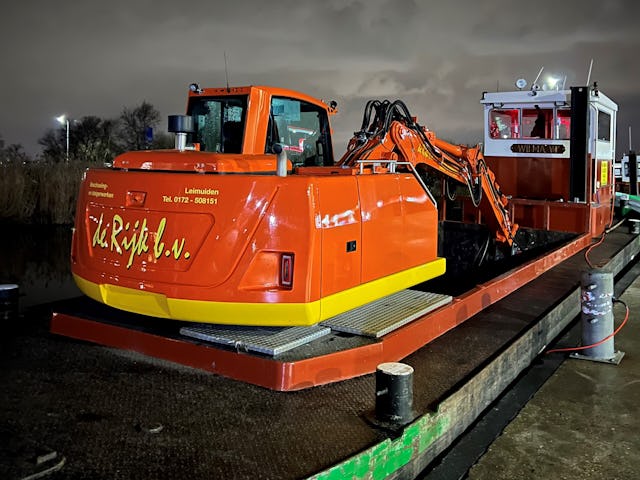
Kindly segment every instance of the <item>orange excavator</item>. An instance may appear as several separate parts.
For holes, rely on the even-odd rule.
[[[88,169],[81,185],[71,251],[72,271],[77,285],[88,296],[112,307],[149,316],[204,323],[268,326],[311,325],[445,273],[445,259],[438,256],[438,208],[424,180],[432,170],[468,186],[471,198],[499,242],[512,247],[518,226],[510,222],[506,200],[478,149],[449,144],[419,125],[402,102],[370,101],[366,106],[361,130],[355,133],[341,159],[334,163],[329,117],[336,113],[335,102],[328,104],[298,92],[270,87],[201,88],[191,84],[186,115],[169,116],[169,130],[176,134],[176,149],[130,152],[118,156],[110,167]]]

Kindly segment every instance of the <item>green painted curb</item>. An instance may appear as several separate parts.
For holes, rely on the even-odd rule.
[[[450,422],[449,416],[436,413],[428,413],[404,429],[402,435],[395,439],[388,439],[352,457],[347,460],[309,478],[313,480],[337,480],[346,479],[363,480],[367,479],[378,480],[386,478],[399,470],[421,454],[448,429]]]

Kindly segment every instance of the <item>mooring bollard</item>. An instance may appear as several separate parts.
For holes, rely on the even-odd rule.
[[[602,343],[599,342],[612,335],[614,330],[613,299],[614,286],[612,272],[602,269],[593,269],[582,274],[581,281],[581,306],[582,342],[584,346],[600,344],[583,350],[579,353],[571,355],[575,358],[618,364],[625,352],[615,352],[614,347],[614,337],[610,338]]]
[[[414,369],[410,366],[402,363],[394,362],[390,362],[377,365],[376,376],[376,399],[375,416],[378,421],[384,423],[397,426],[402,426],[412,421],[414,417],[413,404],[413,375]]]
[[[11,320],[17,318],[19,314],[19,287],[15,284],[0,284],[0,320],[6,321],[7,320]]]

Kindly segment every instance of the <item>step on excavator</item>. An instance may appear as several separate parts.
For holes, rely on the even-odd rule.
[[[518,227],[509,217],[508,201],[485,162],[480,148],[449,144],[418,123],[403,102],[371,100],[366,104],[362,125],[349,142],[345,155],[334,161],[329,118],[337,112],[335,102],[326,103],[295,91],[261,86],[204,89],[191,84],[186,115],[169,116],[169,130],[176,134],[176,149],[127,152],[115,158],[112,165],[87,170],[80,189],[71,256],[73,276],[81,291],[91,298],[115,308],[148,316],[203,323],[264,326],[309,326],[444,274],[446,260],[438,256],[439,213],[432,185],[462,185],[494,237],[493,242],[509,254],[518,249],[515,239]]]

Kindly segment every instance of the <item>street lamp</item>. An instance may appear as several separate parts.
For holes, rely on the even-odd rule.
[[[69,119],[64,114],[57,117],[56,118],[57,121],[62,125],[66,125],[66,160],[68,163],[69,159]]]

